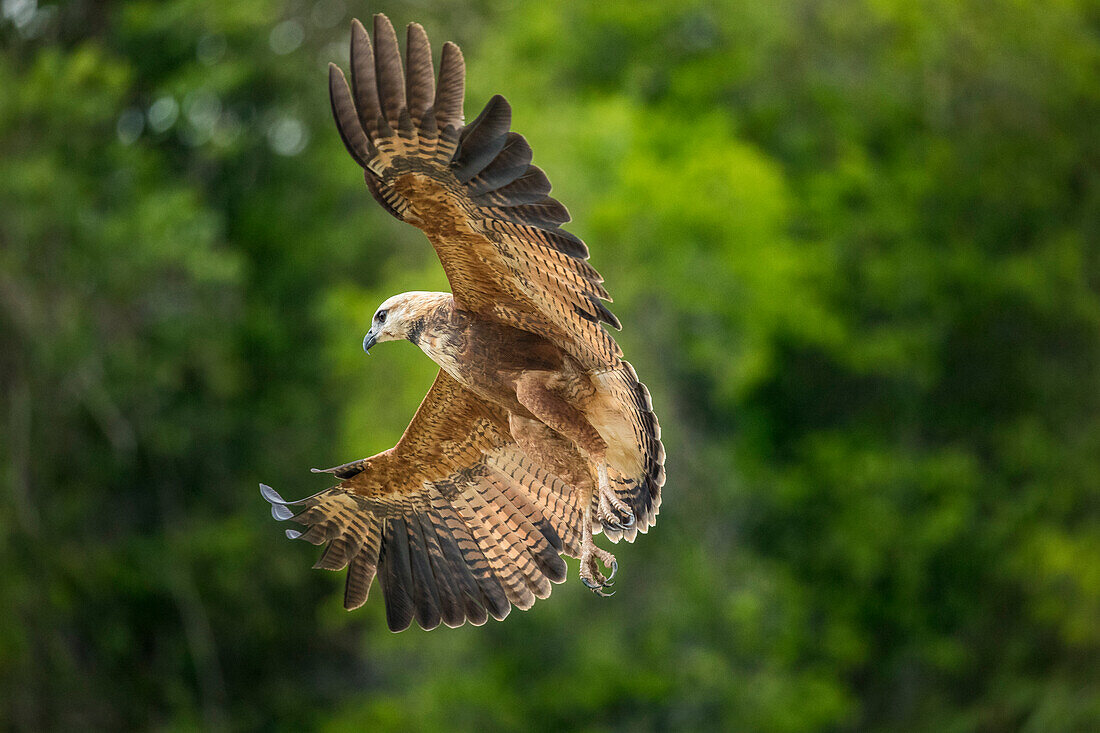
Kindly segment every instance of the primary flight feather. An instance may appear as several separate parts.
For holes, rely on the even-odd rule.
[[[304,524],[305,531],[287,530],[288,536],[327,545],[316,567],[348,570],[344,607],[362,606],[376,574],[383,590],[388,627],[399,632],[415,619],[424,629],[505,618],[513,605],[525,610],[567,576],[562,554],[580,558],[581,582],[604,596],[617,566],[614,556],[594,544],[593,533],[630,541],[654,524],[664,481],[664,451],[649,394],[602,323],[620,326],[603,302],[610,299],[582,241],[559,227],[570,219],[565,207],[548,195],[551,187],[522,135],[510,131],[511,109],[502,96],[494,96],[471,124],[463,124],[465,62],[457,45],[444,43],[437,85],[429,42],[420,24],[408,25],[404,68],[393,27],[384,15],[374,16],[374,44],[359,21],[352,21],[350,88],[341,69],[330,64],[329,86],[334,118],[347,149],[363,169],[368,191],[394,216],[423,230],[443,263],[453,293],[408,292],[391,297],[376,310],[363,349],[388,340],[411,340],[441,367],[435,381],[397,445],[377,455],[327,470],[341,483],[299,502],[286,502],[271,487],[261,486],[275,517]]]

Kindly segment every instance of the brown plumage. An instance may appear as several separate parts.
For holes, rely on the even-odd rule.
[[[385,340],[409,339],[442,368],[398,445],[373,457],[328,469],[341,483],[304,500],[286,503],[271,487],[261,487],[276,519],[292,519],[307,528],[287,535],[327,546],[316,567],[348,570],[345,607],[362,606],[376,574],[383,590],[388,626],[397,632],[416,620],[424,629],[505,618],[513,605],[525,610],[567,575],[561,553],[581,558],[581,580],[602,596],[610,583],[596,563],[615,570],[615,559],[592,542],[594,531],[630,541],[655,523],[664,477],[664,452],[648,392],[601,323],[620,325],[602,302],[610,299],[582,241],[559,227],[570,219],[565,207],[549,196],[550,184],[523,137],[510,131],[510,106],[495,95],[472,124],[463,125],[464,63],[457,45],[444,44],[437,85],[427,35],[418,24],[409,25],[404,69],[394,31],[386,16],[374,16],[374,45],[358,20],[352,24],[350,89],[341,70],[330,65],[330,97],[339,132],[353,158],[363,167],[368,190],[391,214],[424,230],[451,281],[452,293],[406,293],[390,298],[377,310],[363,348]]]

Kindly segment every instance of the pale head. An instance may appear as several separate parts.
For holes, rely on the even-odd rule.
[[[363,340],[363,349],[369,353],[369,349],[377,343],[387,341],[408,339],[416,342],[416,336],[423,327],[425,318],[430,315],[442,305],[451,300],[450,293],[415,291],[411,291],[390,297],[379,306],[372,319],[370,329]]]

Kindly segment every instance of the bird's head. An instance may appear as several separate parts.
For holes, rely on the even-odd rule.
[[[412,291],[392,296],[382,303],[373,316],[370,329],[364,338],[363,346],[365,352],[376,344],[386,341],[407,339],[416,343],[426,319],[452,297],[449,293]]]

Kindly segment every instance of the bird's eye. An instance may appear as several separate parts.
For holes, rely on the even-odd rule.
[[[378,323],[381,324],[385,322],[387,314],[385,310],[381,310],[376,314],[375,318]]]

